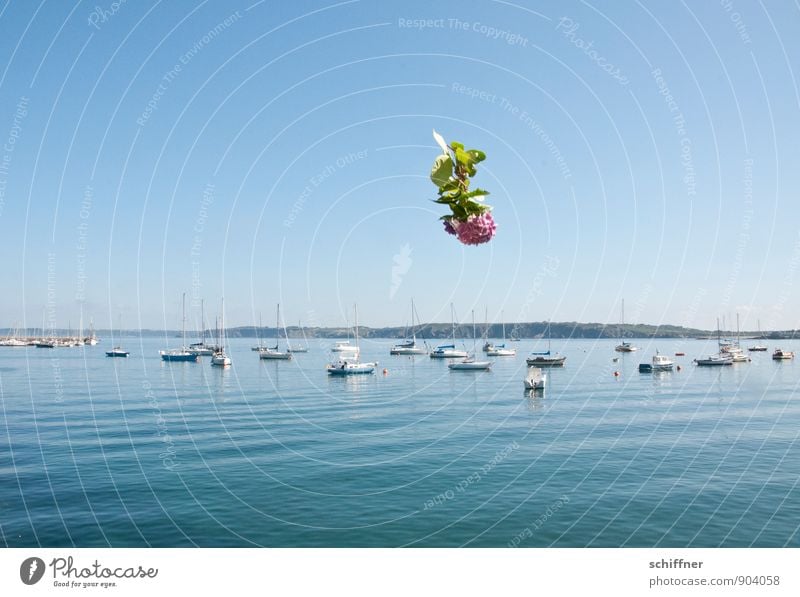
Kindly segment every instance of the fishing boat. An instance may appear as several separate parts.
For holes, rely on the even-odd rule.
[[[524,382],[524,386],[526,390],[542,390],[545,388],[547,377],[540,367],[529,367]]]
[[[734,364],[732,353],[724,352],[722,351],[723,343],[721,338],[721,334],[719,326],[719,318],[717,318],[718,334],[718,348],[719,350],[718,354],[711,355],[703,359],[695,359],[694,361],[697,366],[725,366]]]
[[[225,337],[224,328],[224,297],[222,300],[221,307],[220,324],[216,348],[212,355],[211,362],[211,366],[222,367],[226,367],[231,365],[231,360],[224,350],[224,341]]]
[[[430,358],[446,359],[455,358],[467,358],[468,354],[466,350],[457,349],[455,345],[455,318],[453,305],[451,302],[451,325],[452,343],[437,346],[430,354]]]
[[[110,350],[105,352],[106,357],[122,358],[126,358],[131,354],[119,346],[116,346]]]
[[[658,352],[652,358],[652,363],[639,363],[639,373],[646,373],[662,371],[673,371],[674,362],[665,355],[660,355]]]
[[[636,351],[639,347],[636,347],[631,343],[624,341],[623,337],[624,319],[624,299],[622,300],[621,311],[620,338],[620,344],[615,347],[615,351],[620,352],[627,353]]]
[[[486,370],[490,369],[492,364],[491,361],[478,361],[475,356],[476,348],[476,332],[474,316],[474,310],[472,313],[473,335],[473,348],[472,353],[467,356],[464,360],[457,362],[450,363],[448,366],[450,370]]]
[[[545,367],[563,367],[567,356],[553,355],[551,352],[550,321],[547,321],[546,334],[548,342],[548,350],[543,352],[531,352],[529,357],[525,360],[528,366]]]
[[[415,311],[414,302],[412,298],[411,305],[411,338],[402,343],[393,346],[390,350],[390,355],[423,355],[427,353],[427,351],[424,347],[417,345],[415,330]]]
[[[177,349],[166,350],[158,351],[163,361],[172,362],[196,362],[199,360],[199,356],[195,353],[187,349],[185,341],[185,324],[186,320],[185,315],[185,291],[182,296],[182,336],[183,344],[181,348]]]
[[[505,345],[506,336],[505,331],[505,324],[503,320],[502,325],[502,329],[503,343],[501,344],[493,345],[490,350],[486,350],[487,356],[498,357],[512,356],[516,356],[516,349],[512,348],[507,348]],[[503,315],[501,312],[501,319],[503,319]]]
[[[358,345],[358,329],[357,306],[354,305],[355,325],[355,350],[347,352],[339,351],[340,355],[338,359],[327,366],[328,375],[339,376],[369,374],[373,373],[378,362],[360,362],[359,357],[360,351]]]
[[[794,352],[783,350],[779,348],[773,352],[772,359],[775,360],[789,360],[794,358]]]
[[[262,348],[259,352],[259,358],[266,360],[291,360],[292,356],[290,352],[286,351],[281,351],[279,347],[280,333],[280,305],[279,302],[277,306],[276,327],[276,343],[274,347]]]

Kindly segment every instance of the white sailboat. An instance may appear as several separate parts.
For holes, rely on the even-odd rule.
[[[194,343],[189,346],[189,350],[200,356],[213,356],[217,352],[220,347],[218,346],[212,346],[205,343],[205,329],[204,306],[204,300],[201,298],[201,311],[200,334],[200,342]]]
[[[216,349],[213,353],[211,360],[211,366],[226,367],[231,365],[231,360],[224,350],[225,335],[224,328],[224,299],[223,297],[221,306],[220,327],[219,336]]]
[[[492,345],[490,349],[486,351],[487,356],[497,357],[516,356],[516,349],[512,348],[507,348],[505,345],[506,337],[504,317],[501,311],[501,319],[503,319],[502,326],[503,344]]]
[[[292,356],[289,351],[282,351],[279,349],[280,331],[280,305],[279,302],[277,306],[276,327],[276,346],[264,348],[258,351],[260,359],[269,360],[291,360]]]
[[[621,313],[620,338],[620,344],[615,347],[615,351],[627,353],[636,351],[639,347],[636,347],[631,343],[624,341],[623,337],[624,317],[624,299],[622,300]]]
[[[287,351],[291,353],[308,353],[308,344],[306,336],[303,328],[300,321],[298,321],[298,327],[300,330],[303,337],[303,345],[292,346],[288,345],[288,337],[287,340]]]
[[[327,370],[328,374],[335,376],[355,375],[364,374],[372,374],[377,366],[378,362],[360,362],[360,350],[358,344],[358,327],[357,306],[354,305],[355,327],[355,351],[341,354],[338,359],[327,366]]]
[[[182,296],[182,347],[178,349],[164,350],[158,352],[163,360],[169,362],[197,362],[199,359],[198,355],[187,349],[185,339],[185,324],[186,320],[185,315],[185,291]]]
[[[441,345],[436,347],[430,354],[430,358],[466,358],[469,354],[464,350],[456,349],[455,344],[455,318],[453,305],[451,302],[451,317],[452,339],[452,344]]]
[[[694,362],[699,366],[723,366],[732,365],[734,361],[732,355],[728,353],[722,352],[722,346],[721,333],[719,325],[719,318],[717,318],[718,334],[718,347],[719,351],[716,355],[711,355],[703,359],[695,359]]]
[[[447,366],[452,370],[487,370],[491,368],[492,363],[489,361],[478,361],[475,356],[476,352],[476,332],[474,316],[474,309],[472,312],[473,336],[473,349],[471,354],[466,357],[463,361],[451,363]]]
[[[390,355],[423,355],[427,353],[425,348],[417,345],[415,330],[415,313],[414,302],[412,298],[411,305],[411,339],[394,346],[390,349]]]

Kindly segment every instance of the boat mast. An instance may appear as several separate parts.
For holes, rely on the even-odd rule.
[[[416,340],[414,322],[414,302],[412,297],[411,301],[411,305],[412,309],[411,316],[412,314],[411,320],[412,340],[415,346],[416,344]]]
[[[204,348],[205,346],[204,322],[204,299],[201,299],[201,344]]]
[[[357,311],[357,304],[354,304],[354,308],[355,328],[355,345],[358,349],[359,345],[358,322]]]
[[[185,291],[182,296],[182,341],[183,343],[182,348],[185,352],[186,348],[185,333]]]
[[[451,303],[451,319],[452,335],[452,339],[454,346],[455,344],[455,333],[454,312],[454,307],[452,301]]]
[[[225,340],[224,333],[224,297],[222,297],[221,302],[220,328],[220,335],[219,350],[222,352],[224,349],[224,338]]]
[[[502,328],[503,342],[504,343],[505,343],[506,337],[505,328],[504,315],[504,311],[501,311]]]

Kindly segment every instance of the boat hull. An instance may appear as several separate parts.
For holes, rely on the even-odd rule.
[[[291,353],[286,352],[282,352],[267,350],[259,351],[259,358],[263,360],[291,360],[292,356]]]
[[[195,354],[191,353],[168,353],[161,351],[161,359],[166,362],[199,362],[199,356]]]
[[[528,366],[547,367],[563,367],[565,363],[566,357],[538,357],[530,360],[530,358],[526,360]]]
[[[491,368],[491,362],[485,361],[471,361],[473,362],[468,362],[452,363],[448,365],[449,369],[454,370],[487,370]]]
[[[417,347],[393,347],[390,351],[390,355],[401,356],[405,356],[422,355],[426,354],[425,349]]]

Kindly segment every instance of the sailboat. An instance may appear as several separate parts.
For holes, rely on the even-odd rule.
[[[450,363],[448,366],[450,370],[487,370],[491,368],[492,363],[489,361],[478,361],[475,356],[476,352],[476,331],[474,315],[474,310],[472,311],[473,337],[473,348],[472,353],[467,356],[464,360],[457,362]]]
[[[226,367],[231,365],[231,360],[224,350],[224,341],[225,337],[224,328],[224,299],[223,297],[221,307],[220,326],[219,337],[217,342],[217,346],[213,353],[211,360],[211,365],[214,366]]]
[[[757,342],[755,345],[748,348],[748,351],[753,352],[767,352],[767,347]],[[764,338],[760,328],[760,320],[758,320],[758,338],[760,339]]]
[[[566,359],[566,356],[551,355],[550,321],[547,321],[546,332],[548,343],[548,350],[543,352],[531,352],[529,357],[525,360],[528,366],[549,367],[563,367]]]
[[[497,357],[504,356],[516,356],[516,349],[512,348],[506,348],[505,344],[506,338],[504,317],[501,311],[501,319],[503,319],[502,326],[503,343],[501,344],[493,345],[490,349],[486,351],[487,356]]]
[[[729,343],[721,347],[720,352],[730,355],[734,363],[741,362],[750,362],[751,360],[749,356],[745,355],[740,345],[739,315],[737,312],[737,330],[735,343]]]
[[[287,351],[291,353],[308,353],[308,344],[306,336],[303,328],[300,321],[298,321],[298,327],[301,331],[303,338],[304,346],[292,346],[288,345],[288,337],[287,340]]]
[[[205,329],[204,306],[204,300],[201,298],[201,311],[200,334],[200,342],[194,343],[189,346],[189,350],[200,356],[212,356],[220,347],[206,344],[205,339]]]
[[[621,343],[615,347],[615,351],[620,352],[633,352],[639,349],[628,342],[625,342],[623,338],[624,316],[624,299],[622,300],[621,313],[620,338]]]
[[[261,312],[259,312],[259,325],[256,333],[258,340],[258,345],[251,347],[251,350],[258,352],[264,349],[263,343],[261,337],[261,332],[263,329],[262,319],[261,316]]]
[[[451,302],[451,316],[452,338],[452,344],[441,345],[436,347],[430,354],[430,358],[466,358],[469,354],[463,350],[459,350],[455,348],[455,318],[453,305]]]
[[[724,352],[722,352],[722,346],[721,333],[719,325],[719,318],[717,318],[718,336],[718,347],[719,351],[716,355],[711,355],[704,359],[695,359],[694,362],[699,366],[721,366],[732,365],[733,361],[732,355]]]
[[[280,304],[278,303],[277,308],[276,331],[276,345],[273,347],[266,347],[258,351],[260,359],[271,360],[291,360],[292,356],[289,351],[280,351],[279,347],[280,331]]]
[[[90,323],[89,336],[83,339],[84,345],[94,346],[99,343],[99,339],[96,335],[94,329],[93,322],[93,318],[91,318]],[[82,321],[81,324],[82,327]]]
[[[105,352],[106,357],[119,358],[127,358],[130,353],[122,348],[120,345],[116,345],[110,350]],[[120,335],[122,328],[122,316],[121,312],[119,317],[120,323]],[[113,329],[112,331],[112,341],[113,339]]]
[[[359,356],[360,350],[358,346],[358,327],[357,306],[354,305],[355,327],[355,349],[354,353],[341,354],[338,359],[327,366],[327,371],[329,375],[339,376],[365,374],[372,374],[377,366],[378,362],[369,362],[361,363]]]
[[[163,361],[174,362],[197,362],[199,359],[198,355],[188,350],[186,346],[185,337],[185,324],[186,320],[185,315],[185,291],[182,296],[182,341],[183,345],[180,349],[162,350],[159,353]]]
[[[417,345],[415,331],[415,313],[414,302],[412,298],[411,305],[411,339],[394,346],[390,350],[390,355],[423,355],[427,352],[425,348]]]

